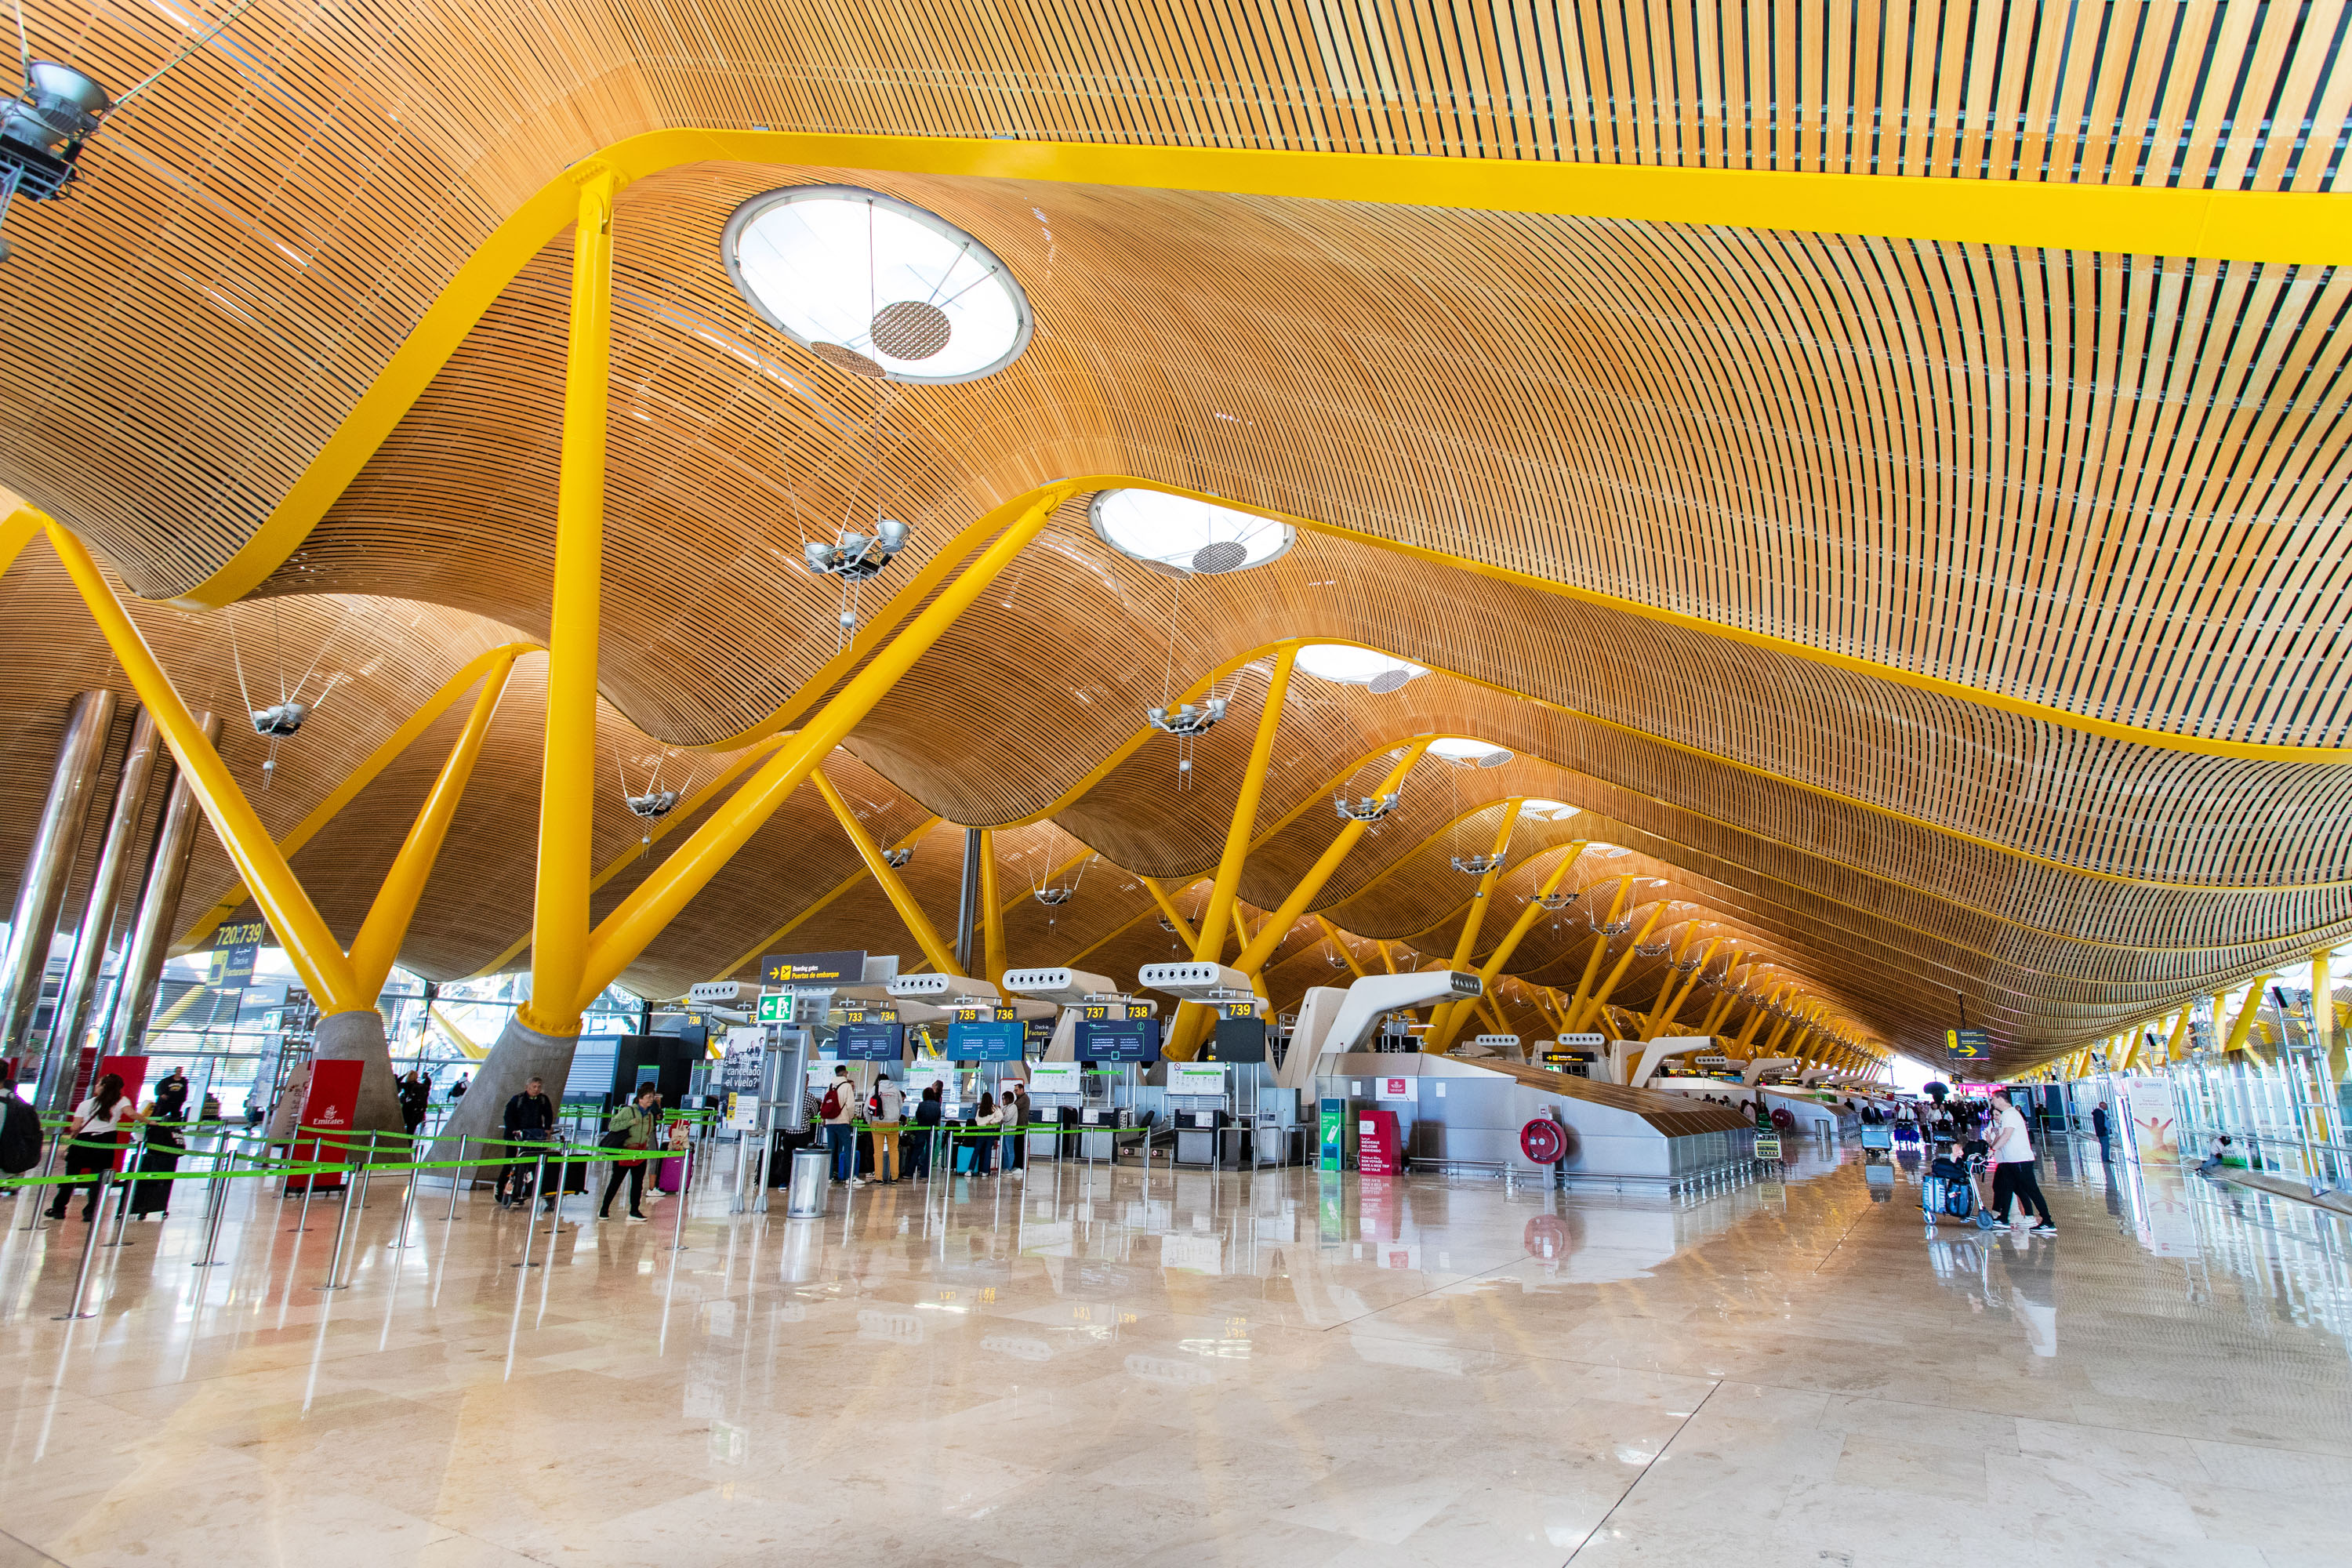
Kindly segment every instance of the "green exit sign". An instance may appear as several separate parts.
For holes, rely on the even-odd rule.
[[[788,991],[762,994],[759,1000],[757,1016],[759,1022],[764,1024],[789,1024],[794,1022],[794,1010],[795,995]]]

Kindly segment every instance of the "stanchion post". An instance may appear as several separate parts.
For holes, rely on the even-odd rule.
[[[335,1244],[331,1259],[328,1282],[312,1288],[331,1291],[346,1288],[339,1282],[347,1237],[355,1206],[354,1200],[358,1194],[356,1184],[347,1178],[343,1189],[341,1210],[337,1228]],[[314,1172],[312,1179],[315,1184],[316,1175]]]
[[[412,1157],[406,1181],[402,1212],[394,1246],[397,1248],[404,1248],[415,1244],[409,1240],[409,1227],[413,1220],[419,1173],[413,1157],[414,1144],[412,1140]]]
[[[450,1201],[446,1223],[454,1223],[456,1215],[461,1184],[466,1182],[465,1153],[468,1135],[460,1134],[457,1151],[457,1165],[452,1169]]]
[[[226,1214],[226,1182],[235,1174],[236,1158],[233,1153],[228,1155],[228,1175],[225,1178],[216,1166],[212,1180],[214,1201],[208,1204],[205,1224],[206,1231],[204,1257],[192,1267],[204,1268],[221,1266],[216,1257],[218,1235]],[[257,1193],[257,1207],[260,1197]]]
[[[529,1220],[528,1199],[524,1206],[526,1217],[525,1246],[522,1261],[511,1267],[526,1269],[536,1265],[531,1259],[536,1233],[535,1224]],[[543,1188],[546,1158],[543,1147],[537,1157],[532,1192],[535,1198]]]
[[[52,1321],[68,1321],[96,1316],[95,1312],[83,1310],[97,1246],[97,1237],[106,1219],[106,1204],[113,1186],[111,1170],[102,1170],[99,1174],[98,1191],[93,1200],[94,1206],[90,1230],[86,1239],[84,1252],[79,1265],[73,1300],[67,1313],[53,1315]]]
[[[683,1164],[675,1220],[672,1249],[674,1254],[682,1248],[682,1232],[694,1174],[694,1161],[690,1144],[682,1151]]]

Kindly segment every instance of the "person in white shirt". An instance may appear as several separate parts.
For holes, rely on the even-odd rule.
[[[2039,1224],[2032,1226],[2037,1235],[2053,1236],[2057,1233],[2051,1212],[2038,1184],[2035,1156],[2025,1121],[2011,1101],[2006,1089],[1995,1090],[1990,1158],[1994,1165],[1992,1209],[1997,1218],[2008,1224],[2013,1198],[2039,1215]],[[2012,1229],[2029,1228],[2025,1218],[2010,1224]]]
[[[76,1108],[68,1124],[64,1161],[67,1182],[58,1186],[47,1212],[48,1218],[63,1220],[73,1191],[86,1181],[90,1190],[80,1215],[85,1223],[90,1221],[102,1187],[102,1173],[111,1169],[120,1152],[118,1134],[135,1118],[135,1107],[125,1092],[124,1079],[111,1071],[100,1078],[90,1095]]]

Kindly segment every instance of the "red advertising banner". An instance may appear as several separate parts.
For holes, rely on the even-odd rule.
[[[1399,1120],[1394,1112],[1381,1110],[1359,1110],[1359,1170],[1364,1175],[1393,1175],[1402,1173],[1402,1152]]]
[[[123,1081],[123,1105],[134,1110],[138,1106],[150,1058],[143,1055],[131,1056],[104,1056],[98,1058],[89,1081],[92,1089],[109,1073],[120,1074]],[[126,1131],[116,1134],[116,1142],[127,1151],[131,1141],[131,1134]],[[122,1170],[122,1154],[115,1156],[114,1170]]]
[[[306,1097],[299,1120],[299,1128],[291,1151],[291,1159],[298,1163],[320,1162],[346,1163],[347,1135],[354,1126],[363,1064],[356,1060],[323,1060],[311,1063]],[[316,1174],[294,1173],[286,1178],[288,1190],[332,1190],[341,1188],[344,1178],[339,1171]]]

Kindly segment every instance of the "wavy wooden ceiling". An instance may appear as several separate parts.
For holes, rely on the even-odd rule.
[[[1383,847],[1517,790],[1575,802],[1694,907],[1752,935],[1885,1037],[1926,1045],[1961,991],[2021,1064],[2352,930],[2341,770],[2138,746],[1394,554],[1391,541],[2091,717],[2192,737],[2337,747],[2347,741],[2343,281],[2330,269],[1651,224],[709,163],[641,182],[621,204],[604,720],[633,766],[755,726],[833,653],[831,597],[794,563],[799,539],[877,500],[919,527],[903,572],[1003,498],[1064,473],[1129,473],[1315,518],[1363,537],[1308,536],[1276,566],[1187,590],[1175,684],[1296,636],[1362,640],[1448,670],[1384,700],[1302,679],[1284,724],[1265,822],[1412,733],[1470,731],[1523,753],[1500,777],[1420,770]],[[2352,89],[2330,47],[2352,8],[2252,5],[1935,12],[1848,3],[1740,15],[1711,5],[1100,8],[956,0],[818,24],[798,11],[574,4],[527,12],[289,8],[263,0],[92,145],[78,199],[10,213],[17,308],[0,319],[0,477],[108,551],[140,593],[184,590],[236,552],[489,229],[567,163],[631,133],[688,125],[1020,137],[2264,190],[2333,190]],[[565,279],[560,246],[527,267],[240,628],[282,615],[294,644],[362,635],[377,659],[287,749],[264,817],[289,823],[483,641],[542,631]],[[1072,510],[850,743],[888,828],[1038,813],[1127,740],[1161,685],[1170,586],[1102,550]],[[1013,265],[1040,318],[1028,354],[985,383],[882,392],[837,375],[755,321],[716,266],[716,233],[737,201],[779,183],[833,178],[884,186],[966,226]],[[406,957],[429,973],[509,959],[526,908],[538,660],[524,661]],[[1173,795],[1164,742],[1146,747],[1031,836],[1181,879],[1212,862],[1264,674],[1244,668],[1192,792]],[[667,984],[747,948],[856,868],[812,800],[795,802],[631,977]],[[13,756],[47,757],[68,693],[107,669],[36,547],[0,588],[23,641]],[[305,851],[331,924],[351,927],[438,753],[433,734]],[[159,16],[34,1],[34,49],[126,84],[180,38]],[[1329,894],[1369,935],[1444,925],[1443,854],[1362,889],[1382,860],[1361,850]],[[1244,895],[1273,904],[1331,826],[1310,808],[1253,859]],[[217,687],[219,626],[142,613],[183,680]],[[1038,957],[1144,900],[1127,900],[1020,937]],[[664,783],[713,777],[725,755],[673,753]],[[861,887],[817,920],[887,925]],[[598,826],[604,860],[637,837],[614,798]],[[190,907],[227,887],[225,862],[192,879]],[[1530,938],[1526,973],[1580,963]]]

